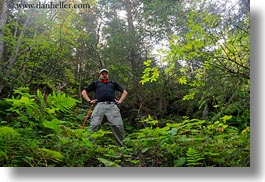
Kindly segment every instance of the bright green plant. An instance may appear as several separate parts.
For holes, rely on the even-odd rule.
[[[189,146],[187,153],[186,152],[187,157],[186,158],[187,162],[187,166],[193,166],[191,167],[199,166],[203,166],[202,160],[203,162],[204,158],[201,153],[194,149],[190,147]]]
[[[140,166],[199,166],[249,166],[249,143],[250,143],[248,134],[249,130],[245,129],[243,133],[239,133],[238,129],[225,123],[233,117],[230,116],[223,116],[221,120],[213,123],[205,120],[191,119],[185,117],[183,122],[179,123],[169,123],[164,127],[155,127],[152,124],[140,130],[129,135],[125,140],[127,146],[134,149],[134,154],[131,155],[136,157],[140,161]],[[149,123],[157,123],[149,117],[146,121]]]
[[[36,96],[29,93],[29,88],[24,87],[15,90],[16,97],[14,96],[10,99],[6,99],[7,102],[11,103],[12,107],[6,111],[8,111],[17,114],[19,120],[22,124],[25,123],[31,126],[35,126],[41,123],[56,119],[58,114],[63,113],[70,113],[73,108],[79,101],[72,98],[63,93],[58,93],[54,92],[47,97],[47,100],[45,99],[40,90],[37,90]],[[47,122],[46,125],[47,127]]]

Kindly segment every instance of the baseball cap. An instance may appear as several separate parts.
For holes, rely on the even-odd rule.
[[[101,69],[99,73],[101,74],[103,72],[108,72],[106,73],[110,72],[106,69]]]

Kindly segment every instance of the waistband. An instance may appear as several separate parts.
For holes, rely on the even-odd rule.
[[[98,101],[100,102],[96,102],[98,103],[111,104],[115,104],[115,102],[111,101]]]

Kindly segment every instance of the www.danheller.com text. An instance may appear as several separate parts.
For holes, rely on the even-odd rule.
[[[71,9],[69,8],[76,9],[88,9],[90,8],[90,4],[81,4],[83,3],[78,4],[72,3],[72,4],[64,2],[65,1],[59,1],[52,2],[54,1],[46,2],[47,1],[43,2],[39,1],[40,2],[33,4],[35,3],[22,3],[24,2],[14,4],[15,7],[18,8],[23,8],[23,9],[27,8],[32,9],[32,8],[41,9]]]

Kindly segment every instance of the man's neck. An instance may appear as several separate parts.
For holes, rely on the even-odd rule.
[[[108,81],[107,77],[106,79],[101,79],[100,81],[104,83],[107,83]]]

